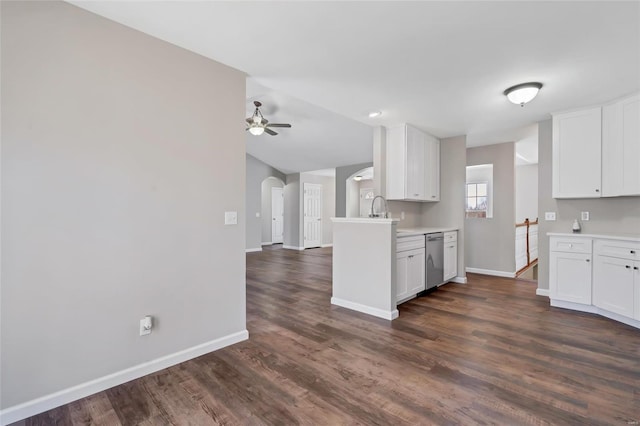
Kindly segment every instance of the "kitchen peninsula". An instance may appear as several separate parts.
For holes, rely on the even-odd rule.
[[[371,218],[332,218],[333,226],[333,289],[331,303],[340,306],[389,320],[398,318],[397,304],[410,299],[425,289],[427,270],[438,263],[441,278],[438,285],[448,281],[456,276],[457,240],[457,229],[450,227],[432,227],[404,229],[398,229],[399,219]],[[439,234],[442,239],[439,252],[425,255],[425,235]]]

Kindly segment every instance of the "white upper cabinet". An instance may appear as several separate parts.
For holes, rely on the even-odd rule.
[[[439,182],[440,170],[440,141],[414,127],[407,124],[388,128],[386,135],[386,198],[390,200],[431,201],[439,201],[440,195],[440,186]]]
[[[640,93],[603,107],[602,152],[602,196],[619,196],[640,195]]]
[[[552,145],[553,149],[552,168],[552,192],[554,198],[596,198],[601,196],[601,180],[602,114],[601,107],[553,115],[553,128]]]

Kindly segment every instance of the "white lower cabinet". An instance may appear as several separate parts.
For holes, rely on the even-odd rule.
[[[582,304],[591,305],[592,296],[591,239],[579,239],[568,237],[551,237],[550,242],[551,251],[550,252],[549,277],[550,299]]]
[[[415,295],[421,291],[425,290],[425,248],[420,248],[411,250],[398,252],[396,257],[397,263],[397,284],[396,301],[400,302]]]
[[[550,252],[550,294],[552,299],[570,302],[591,305],[591,288],[592,284],[591,280],[592,276],[591,271],[591,254],[579,253]]]
[[[457,231],[453,231],[444,233],[444,248],[443,271],[443,280],[446,282],[456,277],[457,275]]]
[[[551,234],[550,239],[549,283],[551,304],[555,306],[597,313],[633,326],[640,329],[640,243],[636,240],[614,239],[596,236],[574,237]]]
[[[594,251],[595,255],[594,268],[593,304],[597,307],[629,318],[640,320],[640,244],[608,240],[599,240],[594,243]]]
[[[596,256],[594,264],[594,275],[593,304],[598,307],[627,317],[634,318],[635,294],[636,290],[634,282],[634,266],[637,270],[639,262],[631,262],[628,260],[605,256]]]

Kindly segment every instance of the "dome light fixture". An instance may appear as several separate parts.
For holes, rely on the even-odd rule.
[[[248,129],[251,134],[257,136],[263,134],[265,129],[261,126],[254,123],[255,124],[250,125],[249,129]]]
[[[509,99],[509,101],[522,107],[527,103],[534,99],[542,86],[542,83],[536,82],[529,82],[516,85],[509,88],[504,91],[504,95]]]
[[[355,180],[353,181],[360,181],[364,178],[360,175],[356,175],[353,179]]]
[[[378,117],[382,115],[382,112],[380,111],[372,111],[368,114],[369,118],[374,118]]]

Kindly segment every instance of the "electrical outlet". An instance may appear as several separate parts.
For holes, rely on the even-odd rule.
[[[142,319],[140,321],[140,327],[139,332],[140,330],[140,336],[147,335],[151,334],[152,324],[152,320],[151,316],[147,315]]]
[[[225,212],[225,225],[233,225],[237,224],[237,212],[233,211],[227,211],[229,212]]]
[[[260,218],[260,212],[256,212],[255,215],[256,218]]]
[[[581,220],[584,221],[589,221],[590,217],[590,213],[588,211],[585,211],[581,212]]]
[[[555,221],[556,219],[556,212],[545,212],[545,220],[548,221]]]

